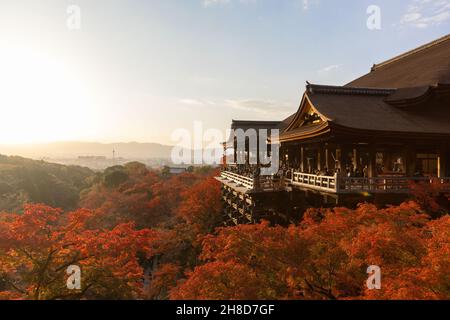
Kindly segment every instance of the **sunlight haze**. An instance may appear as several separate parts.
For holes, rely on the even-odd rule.
[[[438,1],[421,2],[421,19],[414,24],[410,11],[414,0],[397,2],[379,1],[382,12],[382,30],[370,31],[366,26],[368,1],[354,1],[343,6],[334,1],[265,0],[249,1],[158,0],[148,1],[89,1],[23,0],[18,1],[2,1],[0,5],[0,105],[1,111],[0,144],[37,143],[56,141],[93,141],[106,142],[133,141],[172,144],[171,133],[178,128],[192,129],[195,120],[202,121],[205,128],[227,129],[232,119],[281,120],[297,110],[306,81],[341,85],[369,71],[371,65],[440,36],[448,32],[449,20],[441,15],[434,19],[428,18]],[[81,8],[81,30],[69,30],[67,7],[74,4]]]

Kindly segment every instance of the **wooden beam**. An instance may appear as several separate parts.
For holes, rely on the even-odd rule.
[[[376,157],[377,152],[376,149],[375,144],[371,143],[369,146],[369,168],[369,177],[372,178],[377,176]]]
[[[337,146],[336,151],[336,159],[334,159],[338,162],[336,164],[337,168],[335,169],[340,169],[341,173],[342,172],[344,168],[343,167],[343,163],[342,150],[340,146]]]
[[[300,168],[301,172],[305,172],[306,166],[305,151],[303,145],[300,149]]]
[[[320,170],[318,171],[322,170],[321,159],[321,152],[322,154],[321,150],[322,148],[320,145],[319,148],[317,152],[317,170]]]
[[[358,157],[358,151],[356,147],[353,147],[353,166],[355,171],[358,167],[358,162],[359,164]]]
[[[325,149],[325,167],[328,169],[326,170],[330,170],[330,158],[328,144]]]

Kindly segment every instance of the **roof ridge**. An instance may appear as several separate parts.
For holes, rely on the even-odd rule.
[[[308,84],[306,87],[307,91],[311,93],[339,94],[358,95],[364,95],[385,96],[394,93],[397,89],[389,88],[373,88],[351,87],[324,85]]]
[[[402,54],[396,56],[392,58],[378,64],[374,64],[371,70],[372,71],[374,71],[387,65],[402,59],[410,56],[417,53],[430,48],[443,42],[450,40],[450,34],[448,34],[444,36],[433,41],[406,52]]]

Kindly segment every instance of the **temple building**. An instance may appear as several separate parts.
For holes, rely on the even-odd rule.
[[[280,149],[280,174],[271,177],[252,175],[255,164],[233,165],[238,156],[235,152],[233,161],[228,161],[224,166],[224,170],[218,180],[223,183],[227,214],[234,223],[252,222],[262,218],[261,213],[289,219],[306,204],[323,206],[336,205],[378,200],[385,204],[401,201],[409,195],[411,183],[424,182],[446,184],[450,181],[450,34],[437,40],[372,67],[369,73],[343,86],[333,86],[308,83],[297,112],[283,121],[266,122],[248,121],[234,121],[232,127],[247,130],[253,128],[279,129],[280,134],[278,142],[267,140],[268,145],[277,143]],[[256,151],[258,162],[262,156],[259,150],[252,150],[247,143],[244,157],[249,158],[251,153]]]

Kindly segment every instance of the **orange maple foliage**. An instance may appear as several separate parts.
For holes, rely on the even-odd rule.
[[[426,182],[414,182],[410,183],[410,187],[412,199],[420,205],[423,210],[424,210],[433,217],[439,217],[445,214],[450,207],[450,195],[448,191],[450,190],[450,184],[444,184],[435,179],[430,183]]]
[[[222,212],[222,205],[220,197],[221,192],[220,183],[211,177],[196,184],[182,194],[183,201],[180,204],[178,210],[178,215],[184,219],[189,224],[195,227],[196,232],[203,234],[211,233],[223,221]]]
[[[181,275],[181,267],[174,264],[168,263],[160,266],[157,270],[153,272],[149,286],[146,291],[145,295],[147,299],[156,300],[164,300],[168,298],[170,288],[173,288],[176,284]]]
[[[143,270],[139,262],[139,258],[149,258],[157,253],[154,243],[158,238],[158,234],[148,229],[136,230],[133,223],[120,224],[110,230],[89,228],[89,222],[94,216],[93,211],[82,209],[65,214],[61,210],[42,205],[25,205],[23,215],[4,213],[0,214],[0,278],[2,278],[0,298],[46,299],[113,298],[119,299],[140,297],[142,287]],[[82,271],[82,290],[68,290],[66,286],[66,268],[71,265],[78,265]]]
[[[188,273],[189,279],[185,284],[174,290],[172,290],[171,299],[214,299],[241,300],[248,299],[253,300],[261,298],[261,293],[266,291],[268,295],[275,289],[270,287],[270,283],[265,282],[266,278],[259,277],[257,272],[247,265],[231,260],[226,262],[216,261],[197,267],[194,272]]]
[[[116,185],[111,185],[104,182],[99,182],[83,193],[81,197],[80,206],[108,214],[97,221],[97,224],[103,226],[107,225],[111,227],[119,223],[130,221],[134,221],[138,228],[150,228],[173,225],[176,218],[178,205],[184,200],[184,196],[191,186],[201,180],[203,176],[186,173],[167,178],[154,171],[150,171],[144,168],[134,168],[137,166],[128,166],[121,169],[127,178]]]
[[[178,286],[171,291],[171,298],[176,299],[383,299],[450,299],[448,270],[449,262],[449,216],[432,221],[415,202],[408,202],[399,206],[379,209],[369,204],[362,204],[355,210],[344,208],[336,208],[332,210],[309,210],[300,225],[287,228],[271,226],[266,222],[256,225],[246,225],[220,229],[217,235],[210,235],[204,240],[201,258],[205,263],[187,274],[187,280],[179,281]],[[366,286],[367,275],[366,270],[369,265],[379,265],[382,271],[382,290],[368,290]]]
[[[197,257],[201,249],[199,239],[204,235],[212,231],[222,222],[221,218],[220,184],[212,178],[216,172],[210,169],[192,173],[186,173],[174,176],[159,174],[136,164],[131,166],[117,167],[109,169],[104,175],[108,176],[108,172],[121,172],[123,177],[113,177],[106,182],[101,179],[89,190],[82,195],[81,205],[95,210],[97,214],[90,224],[97,227],[113,227],[118,224],[128,221],[134,221],[138,228],[158,228],[160,238],[158,244],[160,253],[152,259],[145,262],[146,269],[150,271],[150,280],[144,296],[150,299],[160,299],[167,298],[169,290],[176,285],[176,281],[183,275],[183,270],[193,267],[197,264]]]

